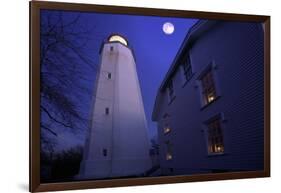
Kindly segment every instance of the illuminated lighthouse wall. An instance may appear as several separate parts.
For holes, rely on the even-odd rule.
[[[113,35],[103,44],[100,55],[101,60],[94,90],[93,102],[91,120],[91,127],[84,150],[84,156],[80,168],[80,178],[102,178],[128,176],[136,176],[141,175],[151,168],[151,160],[149,156],[149,143],[147,131],[147,125],[139,82],[136,67],[135,59],[132,51],[128,46],[127,41],[122,37],[118,35]]]

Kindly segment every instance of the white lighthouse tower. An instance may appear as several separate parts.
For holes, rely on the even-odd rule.
[[[151,168],[151,160],[149,156],[149,142],[147,132],[147,126],[140,87],[136,69],[135,59],[126,39],[119,35],[111,35],[103,45],[100,54],[101,60],[97,76],[93,99],[93,103],[91,119],[91,127],[85,147],[84,154],[80,169],[79,177],[88,179],[105,178],[127,176],[137,176],[142,174]]]

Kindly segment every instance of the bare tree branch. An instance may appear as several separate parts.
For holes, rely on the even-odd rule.
[[[69,17],[64,17],[63,13],[59,11],[47,11],[41,21],[40,41],[41,83],[41,104],[40,108],[42,113],[41,128],[49,132],[52,135],[42,134],[41,137],[41,142],[48,146],[56,140],[56,136],[64,129],[73,132],[87,129],[89,119],[83,103],[82,98],[91,97],[91,87],[86,85],[91,85],[92,82],[83,71],[84,70],[95,72],[95,66],[92,58],[87,55],[86,47],[89,40],[89,30],[82,27],[80,22],[81,14],[73,15],[73,18]]]
[[[51,115],[46,108],[44,108],[41,104],[40,108],[47,114],[49,118],[53,120],[55,122],[64,126],[64,127],[71,128],[73,127],[71,125],[67,125],[61,121],[58,120]]]
[[[42,124],[41,123],[41,128],[42,128],[48,131],[55,136],[57,136],[57,133],[56,133],[46,126]]]

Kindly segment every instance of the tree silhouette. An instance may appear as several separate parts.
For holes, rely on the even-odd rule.
[[[43,158],[44,164],[44,166],[49,166],[47,170],[46,171],[46,167],[41,167],[41,181],[44,182],[61,182],[66,181],[73,180],[73,177],[79,172],[80,164],[80,163],[82,159],[83,152],[83,148],[80,146],[76,146],[71,148],[70,149],[59,152],[54,153],[51,157],[45,153],[41,153],[41,155],[44,159]]]
[[[87,55],[86,45],[89,40],[89,31],[82,25],[80,13],[75,13],[66,15],[62,12],[58,11],[45,11],[43,18],[41,15],[40,32],[40,54],[41,76],[41,100],[40,104],[41,116],[41,151],[45,151],[52,152],[55,144],[58,133],[65,129],[68,131],[73,132],[84,130],[88,128],[88,116],[83,107],[83,99],[87,96],[91,96],[91,89],[88,85],[91,80],[87,79],[87,76],[85,72],[95,72],[95,66],[92,58]]]

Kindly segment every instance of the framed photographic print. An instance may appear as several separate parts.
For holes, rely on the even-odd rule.
[[[270,16],[265,16],[156,9],[65,3],[32,1],[30,5],[30,192],[140,185],[174,183],[213,180],[266,177],[270,177]]]

